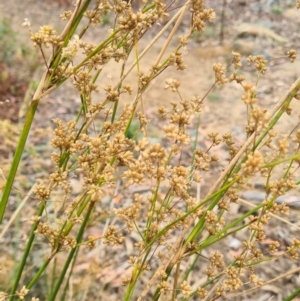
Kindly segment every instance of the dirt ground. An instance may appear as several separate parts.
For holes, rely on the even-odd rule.
[[[208,27],[207,33],[202,36],[197,36],[184,51],[184,61],[187,67],[185,71],[175,72],[170,68],[155,80],[144,95],[145,112],[151,117],[158,106],[177,99],[175,94],[164,89],[164,83],[167,78],[174,77],[181,82],[180,91],[183,98],[189,98],[194,95],[204,96],[214,82],[212,64],[220,62],[227,63],[231,61],[231,53],[234,49],[244,55],[242,71],[248,81],[255,81],[255,69],[246,65],[246,56],[252,54],[261,54],[270,61],[266,75],[259,79],[258,99],[261,106],[269,109],[281,98],[291,85],[300,75],[300,59],[292,64],[283,57],[290,48],[300,50],[300,33],[298,29],[300,24],[300,12],[293,9],[294,1],[267,0],[255,1],[227,0],[225,29],[223,45],[219,45],[220,19]],[[27,149],[23,162],[22,177],[30,175],[21,188],[26,191],[35,180],[49,168],[50,162],[40,157],[50,140],[42,134],[53,126],[52,119],[57,117],[66,120],[72,118],[80,105],[80,100],[70,82],[41,101],[34,123],[37,134],[30,137],[30,142],[39,149]],[[234,134],[237,143],[241,145],[245,138],[246,108],[241,100],[242,90],[236,83],[214,88],[205,101],[201,115],[200,136],[200,143],[206,145],[206,134],[214,130],[221,133],[230,132]],[[58,2],[49,0],[45,1],[23,0],[25,1],[5,0],[0,2],[0,19],[9,19],[18,39],[26,42],[30,38],[27,29],[20,26],[27,17],[35,30],[46,23],[54,26],[59,31],[64,27],[58,16],[64,9]],[[274,300],[280,301],[300,285],[300,273],[291,275],[265,286],[259,292],[250,292],[238,297],[233,297],[227,300],[257,300],[261,301]],[[115,289],[108,300],[117,300],[121,275],[125,274],[127,269],[120,267],[116,270],[108,264],[94,277],[97,282],[109,283]],[[281,258],[272,266],[268,264],[258,268],[259,277],[273,278],[281,273],[285,273],[299,266],[299,260],[292,263]],[[294,227],[288,227],[283,223],[275,221],[269,225],[270,238],[279,236],[283,243],[289,243],[292,237],[299,237],[299,232]],[[300,113],[300,101],[293,103],[293,111],[291,116],[285,115],[276,130],[282,134],[286,134],[286,129],[291,128]],[[235,239],[227,240],[218,246],[222,250],[228,250],[228,259],[240,252],[240,243],[246,237],[246,233],[240,233]],[[112,63],[107,65],[98,80],[100,90],[113,80],[117,65]],[[147,71],[156,58],[163,40],[162,38],[157,45],[141,62],[142,68]],[[7,107],[3,104],[0,108],[2,112],[0,116],[16,121],[16,115],[23,102],[19,101],[16,108],[9,111],[14,116],[9,116]],[[105,35],[109,27],[105,26],[93,30],[86,38],[91,41]],[[290,222],[299,227],[299,209],[296,205],[291,207]],[[258,177],[248,201],[255,203],[254,196],[260,193],[261,181]],[[213,182],[215,175],[213,174],[204,179],[202,190],[204,194]],[[88,264],[82,260],[76,269],[83,274]],[[206,1],[220,13],[220,1]],[[11,159],[15,142],[11,141],[11,153],[5,153],[6,164]],[[125,250],[120,253],[120,257],[125,256],[132,247],[132,242],[128,241]],[[151,134],[160,141],[162,134],[157,127]],[[227,153],[220,147],[217,152],[225,161]],[[245,211],[245,205],[239,205],[232,214]],[[126,80],[132,84],[136,84],[136,78],[134,74]],[[149,43],[151,36],[148,40],[144,40],[139,46],[141,50]],[[96,260],[100,255],[88,255],[89,260]],[[0,258],[5,258],[4,250],[0,245]],[[104,94],[103,88],[96,97],[100,99]],[[33,160],[37,160],[38,167],[31,166]],[[299,189],[291,197],[300,197]],[[197,278],[197,270],[191,276]],[[38,79],[39,71],[33,74]],[[191,134],[196,121],[191,126]],[[271,242],[265,241],[265,247]],[[270,60],[275,57],[280,59]]]

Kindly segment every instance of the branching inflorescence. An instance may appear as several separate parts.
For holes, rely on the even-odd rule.
[[[206,149],[195,146],[190,161],[180,159],[190,147],[192,139],[189,129],[195,115],[200,114],[207,95],[185,98],[180,91],[181,84],[176,78],[166,78],[164,89],[174,96],[168,105],[158,107],[155,118],[162,123],[161,129],[166,139],[165,143],[153,143],[146,132],[152,121],[143,110],[143,95],[151,83],[168,68],[181,71],[186,68],[181,48],[187,46],[193,32],[205,30],[205,24],[216,17],[213,8],[205,8],[203,0],[190,0],[178,7],[175,0],[170,5],[160,0],[141,3],[138,9],[129,2],[119,0],[109,1],[78,0],[74,9],[61,14],[61,19],[69,22],[60,36],[51,26],[42,26],[37,33],[32,31],[28,19],[22,24],[29,27],[32,42],[42,53],[46,69],[28,113],[33,118],[37,106],[42,98],[69,80],[77,90],[81,101],[78,116],[71,121],[53,120],[55,127],[51,144],[55,150],[51,156],[54,172],[37,184],[34,191],[39,208],[37,214],[30,219],[33,227],[26,250],[30,251],[34,239],[38,236],[48,243],[48,255],[43,264],[29,282],[19,291],[22,273],[28,256],[25,252],[10,294],[0,294],[0,300],[13,300],[15,296],[23,300],[58,253],[69,252],[48,300],[55,300],[58,292],[63,290],[63,279],[68,284],[76,260],[79,247],[85,244],[89,250],[105,248],[107,252],[124,245],[126,238],[134,234],[136,242],[128,261],[133,270],[121,280],[126,289],[120,291],[120,300],[157,300],[162,296],[172,296],[168,300],[196,298],[214,300],[236,291],[249,282],[254,286],[262,286],[265,280],[255,274],[255,265],[284,256],[297,260],[300,242],[295,238],[288,247],[281,246],[279,241],[272,241],[267,252],[259,245],[268,234],[266,228],[274,214],[288,215],[287,204],[277,204],[275,199],[298,186],[296,170],[299,164],[299,129],[277,140],[274,127],[283,113],[291,114],[291,102],[300,89],[299,79],[272,112],[259,106],[258,82],[245,82],[245,77],[240,74],[243,59],[239,53],[232,51],[232,63],[228,66],[218,62],[212,66],[215,77],[212,87],[236,82],[242,89],[241,99],[247,107],[246,140],[238,147],[232,134],[213,132],[207,135],[210,146]],[[173,30],[169,35],[156,62],[146,71],[142,71],[144,55],[148,49],[140,53],[137,46],[149,30],[156,30],[155,23],[165,24],[157,35],[159,37],[174,23],[183,18],[183,14],[190,15],[190,27],[178,39],[178,45],[169,54],[166,49],[176,35]],[[259,173],[266,180],[265,201],[232,219],[227,213],[233,204],[239,202],[239,191]],[[243,242],[243,250],[229,262],[217,247],[217,243],[244,229],[248,229],[248,240]],[[95,44],[83,39],[90,26],[99,26],[107,15],[114,17],[108,36]],[[96,80],[111,60],[121,65],[117,81],[101,88]],[[197,196],[194,187],[200,187],[203,178],[213,170],[214,166],[221,166],[221,171],[206,196]],[[131,202],[125,204],[111,205],[105,209],[104,199],[121,185],[125,195],[131,193]],[[259,77],[267,72],[268,61],[260,55],[247,57],[247,64],[255,66]],[[194,288],[190,277],[198,261],[204,266],[200,273],[207,276],[205,281]],[[1,202],[3,215],[15,174],[13,171],[8,179]],[[74,176],[83,180],[82,191],[77,196],[72,195],[70,180]],[[228,161],[224,163],[214,151],[222,144],[228,151]],[[56,215],[51,213],[52,199],[60,193],[61,206]],[[84,234],[90,225],[96,225],[102,234],[98,236]],[[151,185],[148,192],[130,192],[138,185]],[[128,134],[133,120],[137,120],[138,128],[131,138]],[[136,83],[126,82],[129,72],[137,72]],[[26,140],[32,120],[28,120],[21,138]],[[296,58],[296,50],[290,50],[286,56],[292,63]],[[274,168],[281,170],[280,178],[273,178]],[[140,280],[146,276],[150,282],[142,287]],[[134,63],[128,67],[131,52],[135,57]],[[22,155],[16,155],[14,167]],[[127,94],[131,102],[122,101]],[[18,146],[20,154],[23,150],[22,143]],[[94,96],[103,91],[103,97]],[[290,154],[292,144],[296,151]],[[84,25],[80,32],[78,24]]]

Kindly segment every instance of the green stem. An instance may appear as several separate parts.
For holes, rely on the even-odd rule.
[[[58,250],[62,234],[66,235],[70,235],[69,234],[72,229],[74,225],[74,222],[66,220],[62,226],[56,240],[53,250]],[[86,205],[83,207],[81,212],[76,216],[80,216],[80,215],[86,206],[89,201],[91,197],[89,196],[86,197],[85,194],[79,199],[78,205],[82,202]],[[74,212],[76,211],[76,207],[74,207],[70,213],[68,217],[68,219],[71,219],[72,216],[74,216]],[[77,209],[77,213],[78,211],[80,209]]]
[[[71,27],[70,32],[69,30],[67,37],[63,40],[65,41],[64,46],[66,46],[71,38],[74,34],[84,14],[88,8],[88,7],[90,4],[91,0],[87,0],[83,6],[81,10],[77,16],[74,22]],[[82,37],[84,33],[83,31],[80,35],[80,37]]]
[[[14,296],[18,287],[18,285],[24,269],[26,261],[33,243],[34,238],[35,236],[35,232],[39,223],[39,221],[32,226],[32,227],[27,244],[22,257],[19,268],[18,269],[13,286],[11,290],[11,296],[9,300],[10,301],[14,300]],[[41,204],[37,214],[38,217],[42,216],[42,214],[44,210],[44,204]]]
[[[80,206],[77,210],[75,215],[79,217],[90,201],[91,199],[91,195],[87,195]],[[72,229],[74,225],[74,222],[69,222],[62,228],[62,232],[64,235],[68,235]],[[73,216],[73,213],[72,214]]]
[[[77,248],[76,253],[75,253],[71,268],[66,282],[65,285],[62,296],[61,296],[60,300],[63,301],[65,300],[67,291],[69,284],[70,279],[72,275],[73,269],[75,265],[76,259],[78,254],[79,248]]]
[[[109,37],[102,42],[89,54],[87,56],[82,62],[73,69],[74,71],[74,73],[78,70],[88,61],[94,56],[97,54],[112,41],[117,34],[118,32],[118,30],[114,31]]]
[[[212,210],[212,209],[217,203],[222,195],[238,180],[234,180],[226,185],[223,185],[217,192],[213,194],[204,201],[209,200],[212,199],[216,197],[216,198],[211,204],[208,208],[208,210]],[[203,214],[203,215],[198,222],[189,235],[186,240],[186,244],[187,243],[192,241],[199,236],[201,228],[203,227],[205,222],[205,218],[206,214]],[[203,202],[201,202],[201,204],[204,202],[203,200]]]
[[[253,147],[251,152],[253,152],[260,144],[265,137],[276,124],[279,120],[285,111],[284,108],[288,107],[290,104],[294,96],[290,95],[288,97],[281,108],[277,113],[273,119],[271,121],[268,126],[260,136]],[[299,88],[294,92],[295,95]]]
[[[208,238],[204,241],[200,243],[201,249],[202,249],[206,248],[217,241],[219,241],[221,237],[222,240],[224,238],[222,237],[228,236],[228,232],[226,235],[226,232],[234,227],[240,223],[248,217],[253,214],[264,206],[265,205],[261,204],[248,211],[243,215],[232,222],[226,226],[220,231]],[[243,228],[248,225],[244,225],[240,227]],[[236,232],[236,230],[233,231]]]
[[[48,294],[48,298],[49,296],[53,290],[55,282],[55,278],[57,269],[56,270],[57,266],[57,261],[55,257],[54,261],[51,276],[51,282],[50,293]]]
[[[31,289],[36,282],[37,282],[39,278],[45,270],[51,261],[54,257],[55,253],[53,255],[52,253],[43,264],[35,275],[30,282],[26,287],[27,289]]]
[[[282,301],[290,301],[294,299],[294,298],[300,294],[300,287],[298,288],[291,294]]]
[[[62,48],[67,46],[70,40],[74,34],[82,18],[84,13],[87,9],[91,1],[92,0],[87,0],[85,4],[83,6],[81,10],[76,17],[70,29],[67,34],[64,38],[63,40],[64,42],[62,46],[59,47],[61,48],[56,49],[56,54],[55,54],[51,63],[50,66],[54,70],[50,76],[49,75],[48,83],[51,83],[52,80],[60,63],[63,63],[67,60],[64,58],[61,59],[61,52]]]
[[[196,264],[200,256],[197,254],[196,254],[194,259],[193,262],[192,262],[187,270],[184,275],[183,282],[185,279],[186,281],[191,271],[193,271]]]
[[[70,252],[67,259],[59,278],[57,281],[55,288],[54,288],[50,297],[48,301],[54,301],[62,283],[65,278],[66,273],[77,249],[75,246]],[[81,226],[77,235],[76,239],[77,245],[81,242],[83,236],[84,230],[86,226],[91,214],[94,207],[95,202],[91,202],[83,222]]]
[[[277,160],[266,164],[261,168],[267,168],[275,166],[280,164],[283,163],[295,160],[296,159],[300,158],[300,154],[298,153],[292,156],[279,160]]]
[[[241,168],[242,164],[247,160],[248,154],[254,152],[269,132],[276,124],[279,120],[285,111],[284,108],[288,107],[293,99],[295,95],[296,95],[300,88],[300,87],[299,83],[288,95],[285,100],[285,101],[279,110],[273,118],[269,123],[268,127],[266,128],[260,136],[251,150],[247,152],[247,154],[241,162],[237,164],[233,171],[229,173],[227,177],[225,183],[232,175],[232,173],[238,173],[238,172]]]
[[[26,116],[26,117],[23,129],[21,134],[19,140],[13,160],[6,183],[6,184],[3,191],[2,197],[0,201],[0,225],[2,222],[3,218],[7,204],[14,181],[17,171],[26,142],[27,138],[29,134],[30,130],[34,117],[36,111],[39,103],[39,99],[32,101],[28,112]]]
[[[151,248],[149,248],[143,259],[142,263],[140,265],[138,264],[135,266],[133,271],[130,283],[127,289],[125,294],[124,301],[130,301],[133,293],[134,288],[139,277],[143,270],[143,267],[149,255]],[[51,299],[50,301],[52,301]]]

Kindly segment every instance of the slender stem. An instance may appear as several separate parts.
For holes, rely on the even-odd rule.
[[[97,54],[105,47],[110,43],[111,43],[116,35],[117,35],[118,31],[117,29],[116,31],[111,34],[108,38],[103,41],[89,54],[88,54],[86,58],[74,68],[74,72],[75,72],[79,69],[88,61],[94,56]]]
[[[75,265],[76,259],[78,254],[79,248],[77,248],[76,253],[75,253],[71,268],[66,282],[65,285],[64,290],[63,288],[63,293],[60,299],[62,301],[64,301],[65,300],[67,291],[71,276],[72,276],[73,269]]]
[[[282,108],[291,102],[291,101],[300,89],[300,76],[291,86],[290,88],[280,100],[273,109],[270,114],[272,118],[275,114],[276,115],[272,120],[267,128],[261,135],[254,147],[252,151],[256,149],[263,139],[267,134],[271,128],[273,128],[283,113],[284,111]],[[215,182],[213,186],[212,186],[206,196],[210,195],[216,191],[221,183],[223,183],[224,179],[228,179],[228,175],[232,169],[238,162],[253,142],[255,138],[255,133],[253,133],[247,140],[240,149],[233,159],[231,160],[229,164],[224,170],[220,176]],[[237,168],[240,168],[240,163]]]
[[[21,134],[19,140],[13,160],[9,173],[5,187],[3,191],[2,197],[0,201],[0,223],[2,223],[3,218],[7,204],[14,181],[17,171],[21,158],[25,145],[27,138],[29,134],[30,130],[34,117],[37,108],[39,103],[39,102],[38,98],[37,100],[33,100],[30,106],[28,113],[27,113],[23,129]]]
[[[141,264],[137,264],[134,268],[129,286],[128,287],[125,294],[124,301],[130,301],[131,299],[132,294],[139,276],[142,273],[143,267],[148,257],[151,250],[150,248],[149,248],[145,255]]]
[[[72,259],[74,259],[74,255],[76,251],[79,246],[78,247],[72,248],[72,249],[69,254],[65,264],[56,284],[48,301],[54,301],[56,297],[62,283],[64,279]],[[81,241],[83,236],[84,230],[86,226],[91,214],[94,207],[95,202],[91,202],[83,222],[81,226],[77,235],[76,240],[78,245]]]
[[[211,210],[219,200],[218,196],[229,189],[235,182],[236,181],[231,181],[233,182],[227,183],[227,185],[223,185],[218,191],[207,198],[202,202],[200,203],[203,204],[205,200],[206,201],[210,200],[216,197],[216,200],[210,205],[208,209]],[[205,222],[205,218],[206,214],[203,214],[203,215],[191,232],[187,238],[186,241],[186,243],[188,243],[192,241],[197,237],[198,237],[201,229]]]
[[[298,287],[295,291],[283,300],[284,301],[290,301],[294,299],[294,298],[300,294],[300,287]]]
[[[223,0],[222,10],[221,17],[221,27],[220,31],[219,40],[220,45],[223,45],[224,37],[224,33],[226,14],[226,7],[227,1],[225,0]]]
[[[43,264],[35,275],[30,282],[26,287],[27,289],[31,289],[33,286],[38,280],[49,264],[54,257],[55,254],[51,254]]]
[[[57,269],[56,270],[57,266],[57,261],[55,257],[53,264],[51,279],[50,293],[48,294],[48,298],[50,294],[53,290],[55,282],[55,277]]]
[[[39,223],[39,221],[32,226],[32,227],[27,244],[22,257],[19,268],[18,269],[13,286],[11,290],[11,296],[9,300],[10,301],[14,300],[14,296],[18,287],[19,282],[21,278],[25,265],[25,264],[31,248],[33,244],[33,241],[35,236],[35,232]],[[41,204],[37,214],[37,216],[41,217],[44,210],[44,204]]]
[[[300,156],[300,154],[298,153],[296,154],[295,154],[289,157],[279,160],[268,163],[263,166],[263,168],[266,168],[273,167],[282,163],[289,162],[291,161],[292,163],[296,158],[297,160]]]
[[[76,212],[76,215],[79,216],[80,216],[83,211],[86,207],[88,203],[89,203],[91,199],[91,195],[87,195],[85,199],[82,203],[81,205]],[[74,222],[71,222],[67,224],[64,231],[64,235],[68,235],[69,234],[71,230],[74,225]]]
[[[193,271],[196,264],[200,256],[197,254],[195,254],[195,257],[193,261],[190,265],[186,272],[185,272],[183,280],[187,280],[188,277],[191,271]]]
[[[172,295],[172,299],[170,300],[174,301],[177,295],[176,290],[178,282],[179,275],[180,265],[180,260],[177,264],[175,273],[174,277],[173,290]]]
[[[16,174],[24,149],[31,127],[38,105],[41,98],[43,89],[47,80],[48,70],[44,75],[38,87],[34,96],[27,114],[22,132],[20,136],[19,140],[11,167],[3,193],[0,202],[0,223],[2,223],[3,218],[7,204],[14,181]],[[83,8],[80,12],[76,17],[75,24],[66,25],[71,27],[69,31],[67,27],[66,27],[62,35],[65,39],[65,42],[68,41],[71,36],[74,32],[78,25],[88,5],[91,0],[87,0],[83,6]],[[49,66],[52,64],[54,57],[50,61]],[[58,52],[57,50],[55,56],[57,56]],[[50,75],[48,79],[52,76]]]

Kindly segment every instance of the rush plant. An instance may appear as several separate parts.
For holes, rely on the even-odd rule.
[[[279,259],[297,260],[300,242],[296,237],[286,247],[274,240],[266,251],[260,244],[268,235],[266,227],[271,221],[289,213],[289,207],[283,203],[277,203],[275,199],[300,185],[299,174],[300,121],[296,120],[284,137],[277,139],[276,128],[283,115],[291,113],[294,100],[299,98],[300,78],[294,82],[273,108],[262,108],[257,92],[259,80],[267,71],[268,61],[259,55],[247,57],[247,63],[256,68],[258,78],[247,82],[241,73],[242,59],[239,53],[233,52],[230,67],[217,62],[213,67],[215,78],[210,89],[202,96],[185,97],[180,91],[180,82],[175,77],[165,79],[164,87],[170,94],[170,103],[157,108],[155,118],[151,120],[144,110],[145,103],[150,102],[144,95],[150,84],[161,85],[161,81],[155,81],[168,68],[173,68],[175,74],[185,69],[183,50],[195,32],[204,31],[206,23],[214,20],[214,9],[205,6],[203,0],[189,0],[185,2],[143,1],[133,8],[130,1],[114,0],[77,0],[74,10],[62,13],[61,17],[67,23],[60,35],[50,26],[42,26],[36,33],[26,19],[23,25],[28,27],[32,43],[42,55],[45,70],[31,102],[3,190],[0,205],[1,237],[5,236],[14,216],[9,221],[5,218],[9,210],[7,204],[14,202],[11,192],[22,155],[38,107],[45,97],[69,81],[77,88],[81,104],[73,120],[54,119],[51,162],[54,172],[39,180],[23,200],[34,199],[34,215],[28,218],[31,226],[20,261],[7,290],[0,293],[0,300],[87,300],[94,298],[110,300],[110,283],[103,285],[93,281],[95,264],[104,268],[107,260],[113,261],[115,272],[123,263],[117,255],[126,244],[126,239],[134,239],[135,243],[127,258],[130,271],[121,279],[124,287],[118,288],[118,300],[216,300],[244,290],[249,283],[256,289],[271,281],[256,274],[256,266]],[[241,98],[247,108],[245,140],[238,146],[232,133],[207,133],[210,146],[201,149],[198,144],[198,133],[193,142],[188,130],[194,116],[199,118],[207,96],[216,85],[239,84],[243,92]],[[265,200],[259,204],[248,207],[247,211],[234,216],[228,214],[234,203],[243,202],[238,193],[259,173],[265,180]],[[241,253],[227,260],[218,245],[229,237],[247,229],[248,239],[243,242]],[[89,283],[80,292],[80,282],[85,282],[88,276],[76,272],[77,259],[96,251],[100,253],[97,263],[91,265]],[[112,26],[106,36],[99,41],[95,35],[92,43],[86,38],[91,26],[100,26],[109,14]],[[206,195],[198,194],[202,179],[218,164],[222,167]],[[111,61],[118,64],[111,82],[100,91],[98,77]],[[147,130],[151,123],[159,120],[166,144],[153,143]],[[160,45],[159,53],[147,71],[144,65],[147,52]],[[83,179],[82,190],[75,196],[71,193],[70,182],[74,177]],[[219,144],[224,144],[228,152],[228,160],[222,160],[213,152]],[[115,204],[109,197],[117,190],[131,201]],[[189,25],[180,36],[177,32],[183,20],[189,20]],[[36,259],[36,243],[42,246],[45,256]],[[146,184],[151,186],[147,193],[131,189]],[[188,148],[193,150],[191,158],[182,161],[182,155]],[[296,50],[290,50],[285,56],[292,61],[296,60]],[[92,227],[96,227],[101,234],[97,236],[89,234]],[[127,80],[130,73],[137,74],[135,83]],[[35,256],[35,269],[29,269],[29,261]],[[201,284],[194,285],[193,277],[204,278]],[[142,40],[150,41],[142,51],[139,46]],[[54,209],[59,199],[60,209]],[[95,96],[102,91],[103,97]],[[46,286],[45,278],[51,279]],[[105,207],[108,198],[110,203]]]

